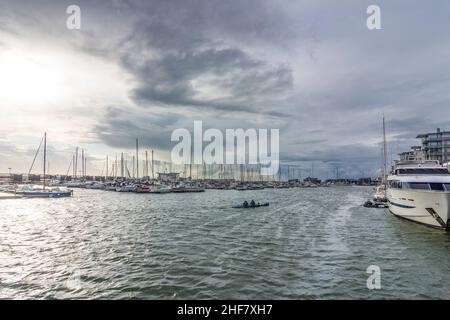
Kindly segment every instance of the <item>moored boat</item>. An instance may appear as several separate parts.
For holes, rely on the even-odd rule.
[[[163,184],[156,184],[151,186],[149,193],[157,193],[159,194],[168,193],[172,192],[172,188],[170,186]]]
[[[105,184],[100,182],[94,182],[94,183],[87,185],[86,188],[89,189],[104,190],[105,188]]]
[[[73,195],[73,190],[60,187],[54,187],[48,186],[50,182],[50,184],[61,185],[61,181],[52,181],[47,182],[46,176],[47,160],[47,133],[44,133],[44,135],[39,146],[29,172],[30,173],[33,167],[35,161],[43,142],[43,178],[42,185],[27,185],[17,186],[15,193],[28,198],[56,198],[69,197]]]
[[[73,191],[68,191],[48,190],[43,190],[41,191],[26,191],[22,193],[23,198],[24,197],[31,198],[58,198],[69,197],[73,195]]]
[[[177,185],[172,188],[172,192],[179,193],[200,192],[204,192],[205,190],[205,189],[196,185],[186,184],[180,184],[178,185]]]
[[[43,187],[38,185],[24,185],[17,188],[15,193],[24,197],[29,198],[56,198],[69,197],[73,195],[73,191],[70,189],[62,188],[58,187],[54,188],[50,187],[43,189]]]
[[[136,188],[135,192],[140,193],[150,193],[151,188],[150,185],[144,184],[140,184],[142,185],[137,185]]]
[[[127,185],[121,185],[117,187],[116,187],[115,191],[118,192],[132,192],[136,191],[136,186],[131,184]]]
[[[450,173],[447,168],[440,166],[438,162],[430,160],[421,162],[407,161],[399,162],[395,165],[393,173],[388,178],[388,184],[387,195],[389,206],[389,211],[399,217],[430,226],[450,231]]]

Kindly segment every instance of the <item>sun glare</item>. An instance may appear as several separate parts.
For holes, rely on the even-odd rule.
[[[58,66],[56,66],[47,59],[39,59],[39,56],[35,56],[10,52],[0,54],[0,99],[2,107],[19,106],[32,103],[38,105],[43,103],[56,102],[64,93],[64,88],[63,83],[64,79],[64,75]]]

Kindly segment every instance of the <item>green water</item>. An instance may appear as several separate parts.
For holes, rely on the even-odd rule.
[[[443,232],[398,219],[381,209],[370,209],[360,206],[370,194],[370,189],[362,187],[332,187],[312,189],[268,189],[260,191],[208,191],[194,194],[138,194],[109,192],[94,190],[75,190],[74,198],[5,200],[0,201],[0,298],[16,298],[63,299],[67,298],[112,299],[325,299],[429,298],[447,299],[450,295],[450,237]],[[369,290],[366,285],[368,265],[378,265],[381,270],[381,290]],[[231,209],[231,205],[241,203],[245,200],[270,201],[270,207],[251,209]]]

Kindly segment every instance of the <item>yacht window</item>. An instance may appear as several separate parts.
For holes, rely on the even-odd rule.
[[[401,186],[399,186],[400,182],[398,181],[391,181],[391,184],[390,184],[392,188],[401,188]]]
[[[450,184],[444,184],[446,190],[449,191],[450,191]]]
[[[408,183],[408,187],[411,189],[430,190],[430,187],[428,183]]]
[[[444,191],[444,185],[441,183],[430,183],[431,190],[442,191]]]
[[[397,172],[399,174],[406,174],[419,175],[423,175],[428,174],[426,175],[441,174],[450,174],[450,171],[449,173],[448,169],[442,168],[424,168],[422,169],[398,169]]]

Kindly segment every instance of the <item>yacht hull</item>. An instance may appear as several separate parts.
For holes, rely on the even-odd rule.
[[[25,192],[21,193],[23,197],[30,198],[57,198],[70,197],[72,196],[72,192],[70,191],[46,192],[32,191],[30,192]]]
[[[388,194],[389,211],[396,216],[433,227],[443,229],[449,231],[450,223],[450,192],[439,192],[416,190],[392,189],[388,189],[387,196]]]

